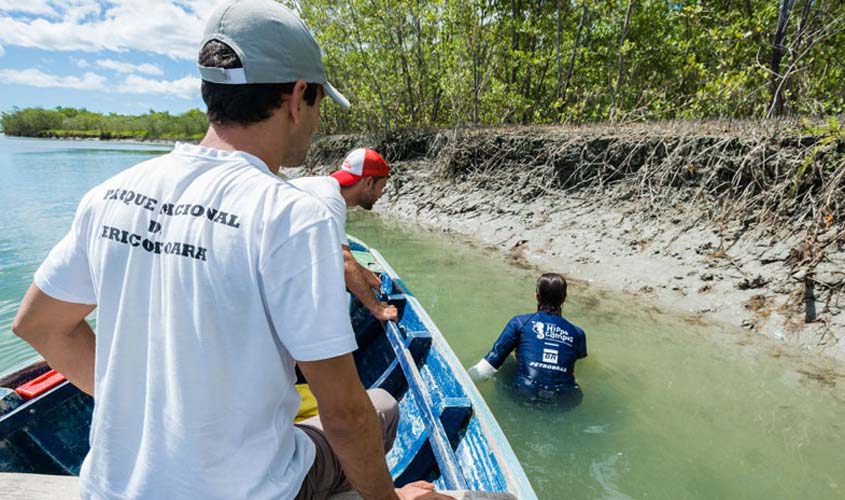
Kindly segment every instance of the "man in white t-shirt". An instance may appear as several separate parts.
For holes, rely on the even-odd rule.
[[[203,98],[208,106],[209,130],[199,146],[177,145],[173,152],[131,167],[89,191],[80,202],[70,230],[41,265],[15,319],[13,331],[34,346],[50,364],[95,400],[90,438],[91,448],[80,472],[80,490],[85,499],[266,499],[323,498],[351,484],[366,498],[441,498],[427,482],[394,490],[384,457],[397,418],[395,401],[384,391],[364,392],[350,353],[357,348],[347,312],[339,234],[325,206],[277,178],[279,165],[301,165],[319,122],[323,93],[345,106],[349,103],[327,81],[319,47],[300,18],[273,0],[241,0],[220,7],[208,22],[199,59]],[[306,428],[292,424],[300,399],[294,387],[296,362],[307,378],[322,410],[319,421]],[[97,308],[96,336],[84,318]]]
[[[325,203],[335,220],[342,243],[346,286],[379,321],[397,320],[398,312],[396,307],[379,301],[373,293],[372,289],[380,290],[381,282],[377,275],[360,265],[351,253],[346,232],[346,213],[348,208],[359,206],[369,211],[380,197],[389,176],[389,166],[380,154],[370,148],[358,148],[349,153],[344,160],[340,169],[330,176],[303,177],[291,180],[291,184],[316,197]]]

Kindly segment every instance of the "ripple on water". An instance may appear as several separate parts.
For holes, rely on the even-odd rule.
[[[591,434],[603,434],[607,433],[608,425],[590,425],[584,429],[584,433]]]
[[[623,454],[619,452],[604,459],[592,462],[590,468],[591,475],[602,488],[604,494],[602,498],[608,500],[633,500],[633,498],[622,492],[617,484],[619,477],[619,472],[617,469],[617,462],[623,458]]]

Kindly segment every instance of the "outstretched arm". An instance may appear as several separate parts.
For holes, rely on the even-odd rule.
[[[362,303],[373,315],[377,319],[381,321],[396,321],[398,317],[398,311],[395,306],[379,301],[374,294],[372,289],[380,286],[380,280],[371,272],[359,264],[352,254],[347,245],[343,245],[344,272],[345,276],[346,286]]]
[[[510,354],[517,347],[519,340],[519,325],[516,318],[512,318],[508,323],[488,354],[475,365],[468,370],[471,377],[476,383],[492,377],[499,369]]]
[[[93,395],[94,381],[95,335],[89,324],[83,319],[97,306],[60,301],[51,297],[32,284],[24,297],[12,327],[13,332],[27,342],[40,353],[51,367],[61,373],[73,384],[89,395]]]

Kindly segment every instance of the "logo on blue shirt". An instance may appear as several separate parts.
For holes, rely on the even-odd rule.
[[[532,329],[536,334],[537,339],[542,340],[547,339],[565,343],[572,346],[574,339],[566,330],[555,324],[532,321]]]

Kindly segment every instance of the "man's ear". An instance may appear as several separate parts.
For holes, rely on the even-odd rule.
[[[302,117],[302,106],[304,102],[304,94],[308,84],[303,80],[298,80],[294,85],[293,90],[286,103],[288,108],[287,111],[293,124],[298,124]]]

